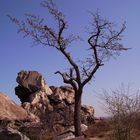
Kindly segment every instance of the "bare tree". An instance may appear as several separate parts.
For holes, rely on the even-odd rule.
[[[34,44],[37,45],[43,45],[43,46],[55,48],[58,52],[64,56],[70,65],[69,71],[65,72],[58,71],[54,74],[58,74],[63,78],[64,83],[68,84],[72,86],[75,92],[75,112],[74,117],[75,135],[77,136],[82,135],[80,126],[81,122],[80,115],[81,103],[81,99],[83,91],[84,86],[93,78],[96,72],[100,67],[104,65],[104,62],[108,60],[112,57],[119,55],[122,50],[127,50],[120,42],[122,38],[122,34],[126,28],[124,23],[121,28],[117,30],[115,24],[110,22],[106,19],[102,19],[98,13],[95,14],[91,13],[92,18],[90,28],[88,32],[88,36],[89,36],[87,40],[88,44],[88,51],[91,53],[84,60],[78,61],[74,60],[70,52],[68,52],[68,48],[72,42],[80,38],[75,36],[71,35],[66,36],[65,32],[68,28],[68,23],[65,18],[62,12],[60,12],[52,0],[48,0],[41,3],[42,6],[47,9],[50,15],[54,18],[56,25],[57,29],[52,27],[48,25],[44,18],[41,18],[40,16],[29,14],[25,14],[26,20],[23,21],[13,17],[9,16],[12,21],[18,26],[18,31],[23,33],[24,37],[28,36],[32,38]]]
[[[130,86],[126,87],[123,85],[118,89],[114,90],[110,93],[106,91],[104,91],[104,93],[102,96],[102,98],[105,103],[104,107],[105,107],[108,113],[110,113],[112,122],[113,134],[113,139],[118,140],[129,140],[134,139],[132,136],[132,131],[135,127],[135,125],[139,116],[140,112],[140,95],[139,91],[134,91],[130,90]]]

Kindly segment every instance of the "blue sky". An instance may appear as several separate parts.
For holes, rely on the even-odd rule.
[[[131,83],[134,89],[139,89],[140,85],[140,79],[139,75],[140,71],[140,30],[140,1],[138,0],[84,0],[53,0],[58,6],[61,11],[65,14],[66,18],[69,23],[70,32],[74,34],[82,36],[86,42],[87,36],[85,33],[86,29],[85,27],[89,25],[90,19],[90,15],[88,11],[96,12],[98,8],[102,17],[103,17],[115,22],[119,25],[125,21],[127,27],[122,42],[124,46],[132,49],[124,53],[116,59],[117,60],[112,59],[108,62],[96,73],[96,76],[90,84],[85,87],[83,98],[83,103],[94,106],[96,110],[96,115],[100,116],[104,114],[100,107],[99,99],[97,98],[100,91],[101,93],[101,89],[113,89],[117,87],[122,83],[126,84]],[[32,42],[29,38],[23,39],[21,34],[17,34],[17,27],[7,18],[6,13],[16,17],[20,19],[24,19],[24,13],[35,13],[35,14],[48,17],[48,15],[45,9],[41,8],[39,4],[42,0],[0,0],[0,66],[0,91],[3,92],[9,96],[18,103],[20,102],[14,93],[14,87],[17,85],[16,80],[17,73],[21,70],[36,70],[40,72],[44,76],[46,80],[49,85],[54,85],[58,86],[63,85],[62,78],[54,74],[54,72],[59,69],[59,70],[63,70],[67,68],[67,64],[64,60],[62,56],[58,54],[55,50],[41,47],[37,46],[31,48]],[[86,43],[82,42],[76,42],[74,46],[81,46],[85,47]],[[74,55],[75,54],[83,55],[80,51],[75,51]]]

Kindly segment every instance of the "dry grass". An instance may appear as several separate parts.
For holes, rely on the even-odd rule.
[[[47,132],[42,134],[38,133],[30,134],[26,135],[31,139],[29,140],[52,140],[52,139],[54,136],[55,135],[51,132]]]
[[[100,139],[104,137],[107,132],[109,131],[110,127],[109,123],[105,121],[99,121],[99,122],[94,124],[89,127],[89,128],[85,133],[86,136],[90,138],[91,136],[92,138],[96,137],[100,138]]]

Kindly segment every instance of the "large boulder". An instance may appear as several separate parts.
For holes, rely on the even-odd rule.
[[[36,71],[20,71],[18,74],[17,78],[16,80],[19,85],[24,87],[25,88],[29,90],[29,92],[35,92],[39,90],[44,89],[42,90],[48,89],[47,91],[48,93],[52,91],[49,91],[49,87],[46,85],[45,81],[42,76],[41,74],[40,74]]]
[[[28,113],[23,108],[19,106],[14,102],[7,96],[2,93],[0,93],[0,120],[27,120],[28,118]]]
[[[49,88],[45,82],[45,81],[41,74],[36,71],[20,71],[18,74],[17,78],[16,79],[17,83],[19,84],[15,89],[16,94],[20,99],[22,103],[28,101],[29,101],[30,98],[29,98],[31,94],[36,92],[39,91],[43,91],[48,94],[50,95],[52,92],[50,88]]]

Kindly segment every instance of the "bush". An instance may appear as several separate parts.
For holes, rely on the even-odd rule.
[[[132,140],[132,131],[135,127],[136,122],[140,113],[140,96],[139,91],[131,92],[130,93],[130,89],[129,85],[126,89],[124,86],[121,86],[119,89],[111,91],[111,94],[108,93],[110,92],[104,91],[102,98],[104,100],[106,107],[108,113],[110,113],[112,120],[111,119],[112,134],[112,138],[110,139],[117,140]]]

